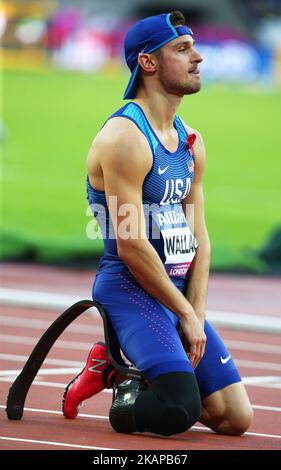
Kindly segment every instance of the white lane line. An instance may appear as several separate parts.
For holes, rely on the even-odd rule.
[[[281,389],[281,383],[254,383],[246,385],[248,387],[257,387],[262,388],[277,389]]]
[[[277,354],[281,354],[281,346],[273,344],[269,344],[253,342],[250,339],[249,342],[224,339],[224,341],[228,348],[235,350],[250,351],[252,351],[256,353]]]
[[[51,410],[47,409],[27,408],[25,406],[24,411],[26,411],[40,413],[52,414],[56,414],[62,416],[63,416],[61,411]],[[104,420],[108,420],[108,418],[107,416],[103,416],[90,414],[84,414],[79,412],[79,417],[84,417],[88,418]],[[2,405],[0,405],[0,408],[6,409],[6,406]]]
[[[264,362],[248,360],[238,359],[234,359],[237,366],[246,367],[256,369],[260,369],[276,371],[281,371],[281,363]],[[9,335],[1,334],[0,339],[3,343],[16,344],[22,344],[35,346],[39,339],[35,337],[20,336],[16,335]],[[53,348],[73,349],[78,350],[85,351],[89,351],[94,343],[77,342],[73,341],[57,340],[54,344]]]
[[[24,328],[33,329],[46,330],[52,323],[55,319],[46,320],[29,318],[25,317],[20,317],[1,315],[0,324],[4,326],[14,326],[18,328]],[[93,333],[98,334],[104,334],[104,330],[103,326],[95,324],[94,323],[85,325],[79,324],[69,324],[69,326],[66,331],[70,332],[89,335]],[[96,320],[95,318],[95,323],[97,323]]]
[[[260,437],[265,437],[272,438],[281,439],[281,435],[265,434],[261,433],[247,432],[243,434],[246,435]],[[205,431],[209,431],[209,429],[205,427],[199,426],[194,426],[190,429],[195,429]]]
[[[40,376],[40,374],[38,374],[38,378],[33,381],[32,385],[49,387],[52,388],[60,388],[64,389],[65,388],[67,383],[53,382],[43,380],[39,380]],[[270,382],[266,382],[260,383],[255,381],[254,383],[245,383],[246,387],[252,387],[250,386],[257,387],[275,389],[280,389],[281,387],[281,386],[279,379],[277,383]],[[1,377],[0,375],[0,382],[13,383],[16,377]],[[113,390],[109,389],[105,389],[101,392],[104,393],[111,394]],[[244,381],[243,377],[241,381]]]
[[[43,381],[37,380],[35,379],[32,384],[32,385],[49,387],[54,388],[60,388],[64,389],[66,386],[66,384],[54,382]],[[2,379],[0,376],[0,382],[14,383],[14,378],[3,377]]]
[[[253,386],[266,388],[281,389],[281,377],[279,376],[250,376],[248,377],[243,377],[242,380],[245,386]]]
[[[63,415],[61,411],[59,411],[46,409],[28,408],[25,407],[24,410],[26,411],[42,413]],[[258,410],[265,411],[277,412],[281,412],[281,407],[275,407],[260,405],[252,405],[253,408]],[[84,417],[98,419],[109,419],[105,416],[103,416],[88,414],[84,414],[79,412],[79,417]],[[7,405],[0,405],[0,409],[1,408],[5,409]]]
[[[0,288],[0,301],[2,305],[16,306],[23,307],[57,310],[62,311],[81,299],[77,297],[69,295],[55,294],[43,292],[4,288]],[[277,317],[266,315],[257,315],[253,314],[208,310],[207,317],[213,325],[234,330],[267,332],[276,334],[281,332],[281,319]],[[92,311],[95,316],[100,316],[95,308],[91,308]]]
[[[21,442],[31,443],[38,444],[67,447],[83,449],[100,450],[119,450],[115,448],[98,447],[82,445],[66,443],[50,441],[37,440],[21,438],[14,438],[10,437],[0,436],[0,439],[3,440]]]
[[[259,343],[250,341],[248,342],[244,341],[232,340],[225,339],[224,341],[228,348],[235,350],[250,351],[261,353],[276,354],[281,354],[281,346],[277,345]],[[52,321],[23,317],[1,315],[0,324],[4,326],[14,326],[18,327],[34,329],[45,330],[49,327]],[[70,325],[67,329],[68,332],[70,332],[89,335],[92,331],[96,334],[104,335],[104,331],[103,326],[99,325],[91,324],[86,324],[80,325],[75,323]]]
[[[233,359],[236,365],[239,366],[254,369],[277,371],[281,371],[281,364],[268,362],[253,361],[249,360],[235,359],[236,358]]]
[[[281,439],[281,435],[264,434],[262,433],[246,432],[245,434],[250,436],[267,437],[272,438]]]
[[[52,359],[46,358],[44,361],[44,365],[54,365],[63,366],[67,367],[67,366],[75,368],[75,369],[69,369],[66,373],[71,373],[71,370],[75,373],[79,373],[84,366],[84,362],[76,361],[71,361],[63,359]],[[7,361],[24,363],[28,360],[29,356],[0,353],[0,359]],[[21,371],[21,369],[17,370],[7,371],[0,371],[0,376],[10,375],[14,375],[14,376],[18,375]],[[248,377],[244,377],[243,381],[247,380],[247,384],[254,380],[257,382],[265,380],[259,376],[255,378],[251,376]],[[38,375],[46,375],[49,373],[47,369],[40,369]],[[58,368],[54,371],[59,370]],[[252,364],[250,362],[250,367]],[[274,376],[274,381],[276,378]],[[234,361],[237,363],[237,360]],[[245,363],[248,365],[248,362]],[[53,373],[56,375],[56,372]]]
[[[281,370],[280,364],[253,361],[249,361],[242,359],[234,359],[234,361],[237,366],[246,367],[254,369],[262,369],[277,370],[277,371]],[[78,361],[71,361],[64,359],[50,359],[46,358],[44,361],[44,365],[54,365],[63,366],[76,367],[80,369],[84,367],[85,363]],[[0,353],[0,360],[19,362],[25,363],[28,359],[29,356],[20,355],[16,354],[10,354]],[[78,345],[82,345],[85,343],[78,343]],[[83,349],[82,346],[78,349]],[[84,348],[88,351],[89,348]]]
[[[73,304],[82,299],[76,296],[67,295],[42,292],[20,289],[0,288],[0,301],[2,305],[7,305],[30,308],[37,308],[53,310],[64,310]]]
[[[52,382],[43,380],[35,379],[32,383],[32,385],[54,388],[58,388],[65,389],[67,382],[66,383]],[[15,377],[0,377],[0,382],[11,383],[13,383],[15,379]],[[112,389],[104,389],[101,393],[112,394]]]
[[[250,432],[246,432],[245,435],[250,435],[260,437],[267,437],[281,439],[281,435],[265,434]],[[32,408],[25,408],[25,411],[39,412],[44,413],[57,414],[61,414],[63,413],[57,411],[47,410],[42,409],[40,410]],[[110,419],[106,416],[95,415],[85,414],[80,414],[79,412],[79,416],[83,416],[84,417],[98,419],[107,420]],[[196,429],[205,431],[210,432],[210,429],[205,426],[192,426],[191,430],[192,429]],[[5,408],[5,406],[1,405],[0,404],[0,408]]]
[[[47,357],[44,361],[44,365],[55,365],[68,367],[77,367],[81,368],[84,367],[84,362],[68,360],[64,359],[55,359],[49,358]],[[25,364],[29,357],[30,356],[12,354],[0,353],[0,360],[2,360],[14,362],[20,362],[24,364]]]
[[[260,405],[252,405],[253,408],[258,410],[269,411],[277,412],[281,412],[281,407],[275,407]]]
[[[243,383],[247,385],[251,384],[268,383],[281,383],[281,376],[250,376],[246,377],[243,377]]]
[[[271,384],[273,383],[281,385],[281,376],[251,376],[245,377],[244,375],[243,380],[244,385],[262,384]],[[80,368],[43,368],[38,371],[38,376],[42,377],[46,376],[63,375],[72,375],[76,376],[81,370]],[[18,370],[12,369],[14,370],[0,370],[0,377],[7,377],[14,378],[21,373],[21,369],[16,369]]]
[[[12,335],[8,335],[0,334],[0,340],[1,342],[17,344],[23,344],[28,345],[35,346],[38,341],[39,341],[39,337],[32,337]],[[58,348],[76,350],[89,351],[92,347],[94,343],[88,343],[73,341],[57,340],[53,346],[53,348]]]
[[[241,313],[232,312],[226,311],[219,311],[207,310],[207,318],[213,326],[225,328],[231,330],[268,333],[277,334],[281,333],[281,319],[277,317],[264,315],[260,315]]]
[[[41,368],[38,373],[41,377],[45,376],[54,375],[76,375],[81,371],[80,367],[79,369],[75,368],[63,368],[47,369]],[[15,377],[20,374],[21,370],[21,369],[17,370],[6,370],[0,371],[0,377],[4,377],[9,376]]]

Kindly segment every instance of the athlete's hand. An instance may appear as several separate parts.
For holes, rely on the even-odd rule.
[[[203,328],[199,320],[196,316],[195,312],[192,309],[186,316],[181,318],[180,321],[181,328],[185,341],[186,351],[192,366],[195,369],[199,363],[203,356],[205,352],[206,340],[206,336]]]

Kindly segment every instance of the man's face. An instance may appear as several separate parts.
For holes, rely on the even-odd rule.
[[[181,96],[195,93],[199,91],[201,87],[201,82],[199,66],[203,59],[201,55],[195,50],[193,38],[189,35],[184,35],[173,40],[162,47],[159,54],[157,55],[159,67],[158,68],[160,82],[168,92]]]

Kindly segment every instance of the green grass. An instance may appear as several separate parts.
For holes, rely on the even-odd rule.
[[[86,226],[90,219],[86,216],[85,181],[85,161],[92,139],[109,115],[124,104],[121,99],[128,75],[109,74],[86,75],[47,70],[38,72],[24,71],[3,71],[5,138],[2,142],[2,211],[1,215],[2,247],[2,258],[20,256],[26,253],[41,260],[63,260],[70,256],[93,256],[101,251],[102,243],[88,240],[86,236]],[[198,94],[185,98],[179,110],[181,117],[191,126],[199,130],[204,138],[207,152],[207,165],[205,179],[205,195],[206,217],[213,248],[212,266],[216,268],[245,268],[262,269],[262,265],[254,254],[263,245],[273,229],[280,221],[281,192],[280,183],[281,166],[280,161],[281,135],[278,124],[281,105],[281,93],[233,88],[206,87]]]

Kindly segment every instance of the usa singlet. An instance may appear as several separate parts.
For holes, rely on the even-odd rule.
[[[146,220],[147,237],[156,250],[164,265],[169,277],[185,278],[189,267],[194,257],[198,243],[191,231],[182,207],[182,201],[190,191],[194,176],[194,156],[188,146],[187,140],[188,136],[180,117],[176,116],[174,120],[174,126],[178,133],[178,149],[172,153],[165,148],[159,140],[149,123],[142,109],[135,102],[129,102],[108,119],[121,116],[134,122],[148,140],[153,157],[153,164],[143,183],[143,207]],[[125,267],[118,255],[115,237],[107,206],[104,192],[95,190],[90,184],[89,178],[87,182],[89,203],[100,226],[104,241],[104,254],[100,264],[100,269],[112,272]]]

